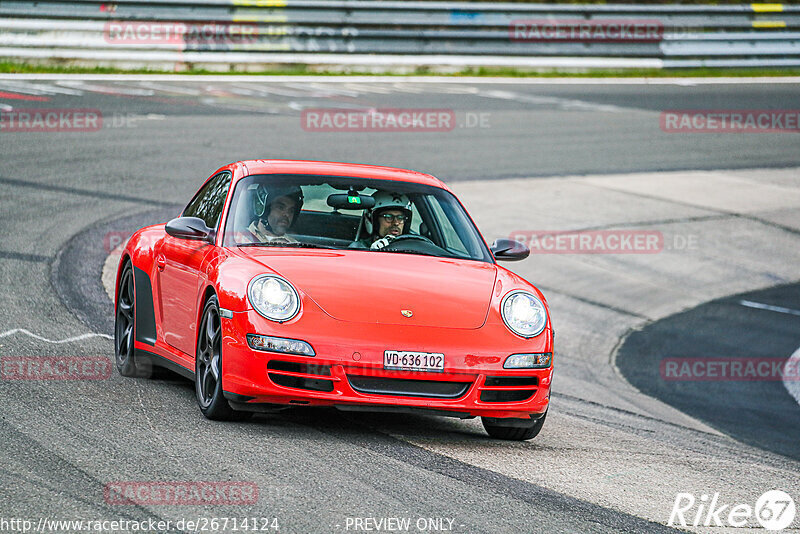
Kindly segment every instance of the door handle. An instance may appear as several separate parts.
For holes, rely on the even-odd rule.
[[[157,267],[159,271],[163,271],[164,270],[166,265],[166,261],[165,256],[160,254],[161,255],[158,255],[156,259]]]

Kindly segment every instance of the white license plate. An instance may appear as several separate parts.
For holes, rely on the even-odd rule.
[[[431,353],[387,350],[384,354],[384,369],[391,369],[433,371],[444,371],[444,354],[440,353]]]

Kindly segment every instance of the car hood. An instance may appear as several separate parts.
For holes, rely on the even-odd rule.
[[[299,290],[312,299],[325,313],[338,320],[361,323],[398,324],[472,329],[481,327],[485,322],[497,272],[495,265],[487,262],[458,260],[409,254],[359,251],[261,249],[249,247],[239,249],[239,253],[286,278]]]

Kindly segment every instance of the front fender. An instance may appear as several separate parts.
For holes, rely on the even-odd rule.
[[[115,310],[119,297],[119,284],[123,268],[129,261],[133,267],[134,281],[136,336],[136,341],[151,345],[155,345],[157,337],[156,316],[156,305],[152,282],[155,272],[155,251],[157,244],[166,236],[163,224],[143,228],[134,233],[125,246],[121,255],[117,271],[115,289]]]
[[[540,290],[523,278],[503,267],[497,266],[498,271],[487,323],[500,324],[512,336],[518,337],[508,330],[501,316],[500,307],[502,300],[509,292],[516,290],[523,290],[531,293],[541,300],[547,311],[547,322],[543,331],[538,335],[527,340],[530,345],[529,352],[544,353],[553,351],[554,345],[550,309],[546,299]]]
[[[203,299],[209,288],[213,288],[217,296],[220,307],[236,312],[242,312],[251,309],[247,297],[247,290],[250,280],[257,275],[275,272],[263,266],[248,259],[246,259],[224,251],[210,260],[205,270],[206,274],[205,289],[200,293]],[[204,303],[200,302],[199,307]]]

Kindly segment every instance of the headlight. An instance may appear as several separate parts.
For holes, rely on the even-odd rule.
[[[552,353],[531,353],[527,354],[514,354],[508,357],[504,363],[503,367],[507,369],[522,368],[548,368],[552,363]]]
[[[523,337],[528,338],[534,337],[540,334],[544,329],[547,322],[547,313],[544,306],[540,300],[528,292],[520,291],[514,291],[505,296],[501,304],[501,314],[506,325],[511,331]]]
[[[300,308],[299,297],[296,290],[285,280],[275,275],[259,275],[251,281],[248,288],[248,297],[252,306],[260,314],[271,321],[283,322],[287,321],[296,315]]]

